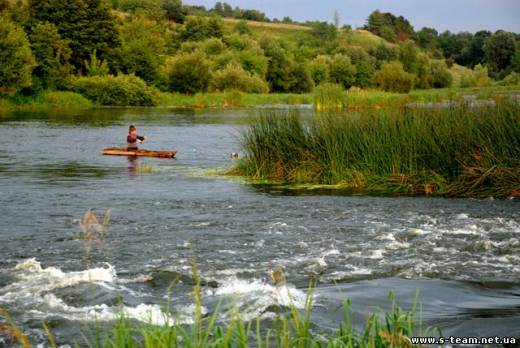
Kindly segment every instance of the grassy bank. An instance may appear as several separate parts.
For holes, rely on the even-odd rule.
[[[507,197],[520,195],[520,107],[516,101],[506,100],[493,107],[455,107],[444,109],[404,108],[376,111],[360,110],[355,114],[339,113],[318,115],[308,122],[304,121],[295,113],[269,113],[260,118],[243,135],[242,140],[245,156],[230,173],[247,176],[251,178],[291,184],[319,184],[331,185],[355,192],[416,195],[427,194],[454,196],[484,196]]]
[[[476,99],[499,99],[504,92],[520,92],[520,86],[516,89],[511,87],[493,86],[476,89],[468,88],[464,89],[456,88],[444,89],[414,90],[406,94],[387,92],[376,90],[365,90],[354,88],[347,91],[341,89],[317,87],[314,94],[285,94],[281,93],[265,94],[250,94],[237,91],[231,91],[219,93],[199,93],[192,95],[156,92],[152,105],[159,107],[186,108],[202,109],[207,108],[245,108],[269,105],[285,105],[314,104],[317,110],[345,108],[352,109],[364,109],[400,108],[411,103],[432,103],[448,101],[461,102],[467,94],[474,95]],[[35,95],[29,96],[18,95],[0,97],[0,112],[32,110],[65,109],[81,109],[104,106],[78,93],[62,91],[45,91]]]
[[[158,106],[169,107],[200,108],[222,108],[245,107],[253,107],[267,105],[288,105],[309,104],[313,104],[313,98],[311,94],[248,94],[235,91],[220,93],[200,93],[193,95],[189,95],[174,93],[161,93],[158,102]]]
[[[0,112],[21,111],[34,111],[56,109],[85,109],[94,107],[94,103],[81,95],[73,92],[55,91],[49,91],[30,96],[24,96],[20,95],[0,97]]]
[[[451,102],[459,103],[465,100],[465,96],[472,95],[476,100],[489,99],[497,100],[502,98],[502,93],[507,92],[520,94],[520,85],[517,88],[509,86],[490,86],[479,88],[451,88],[439,89],[413,90],[408,93],[396,93],[377,90],[366,90],[354,88],[344,92],[344,102],[347,108],[353,109],[366,108],[373,108],[377,109],[386,108],[399,108],[414,103],[428,103]]]

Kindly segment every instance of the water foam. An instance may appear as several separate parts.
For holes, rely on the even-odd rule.
[[[157,304],[140,304],[136,307],[122,306],[110,306],[103,304],[92,306],[75,307],[67,304],[61,299],[52,293],[53,290],[76,286],[85,283],[89,283],[116,290],[117,277],[114,267],[107,263],[105,268],[94,268],[81,271],[65,272],[56,267],[43,268],[37,260],[33,258],[19,262],[13,269],[13,274],[18,280],[0,289],[0,302],[13,305],[20,309],[25,307],[27,312],[34,318],[41,319],[56,316],[73,321],[113,321],[122,315],[128,318],[156,325],[171,325],[175,323],[189,324],[193,322],[193,309],[189,306],[180,308],[175,318],[165,313]]]
[[[248,281],[236,278],[232,278],[225,282],[223,286],[213,291],[212,295],[219,297],[230,298],[240,311],[245,320],[250,320],[257,317],[264,318],[273,316],[268,310],[269,307],[278,306],[290,307],[291,306],[301,309],[305,308],[306,297],[305,293],[291,285],[284,285],[277,287],[258,280]]]

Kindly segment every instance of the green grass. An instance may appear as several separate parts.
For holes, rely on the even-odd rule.
[[[64,91],[46,91],[30,96],[24,96],[19,94],[12,96],[8,96],[0,97],[0,112],[19,111],[33,111],[55,109],[86,109],[94,107],[94,103],[77,93]]]
[[[479,88],[451,88],[437,89],[413,90],[408,93],[397,93],[371,89],[360,89],[354,87],[347,91],[343,91],[347,108],[353,109],[368,108],[373,108],[377,109],[386,108],[400,108],[412,103],[437,103],[446,101],[458,103],[462,102],[464,94],[471,94],[475,95],[476,99],[489,99],[498,100],[502,99],[501,92],[515,92],[514,88],[510,86],[491,86]],[[320,93],[319,89],[315,90],[315,100],[320,100],[316,93]],[[520,86],[516,91],[520,94]],[[333,98],[338,99],[338,97]]]
[[[253,36],[257,38],[265,36],[284,40],[290,42],[296,42],[299,40],[304,39],[310,36],[311,28],[306,26],[278,23],[271,23],[251,21],[247,21]],[[223,18],[225,32],[232,32],[238,20]]]
[[[248,94],[235,91],[221,93],[200,93],[193,95],[189,95],[174,93],[161,93],[158,104],[160,106],[166,107],[197,108],[201,109],[206,108],[216,108],[251,107],[266,105],[281,105],[312,104],[314,97],[310,94]]]
[[[259,118],[241,137],[245,155],[229,173],[242,175],[259,180],[269,180],[276,183],[332,185],[356,192],[417,195],[426,194],[481,197],[486,196],[504,197],[520,195],[520,104],[510,100],[504,100],[495,107],[468,108],[463,106],[444,109],[400,108],[379,111],[361,110],[356,113],[317,114],[311,121],[303,121],[296,112],[286,113],[269,113]]]
[[[383,44],[390,46],[395,46],[392,44],[380,37],[368,31],[359,29],[340,33],[339,39],[342,44],[346,46],[358,46],[364,48],[365,50],[369,50]]]

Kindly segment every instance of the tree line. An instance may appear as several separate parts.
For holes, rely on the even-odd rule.
[[[283,92],[304,93],[323,83],[335,83],[344,87],[375,88],[405,93],[413,88],[443,88],[453,85],[453,75],[449,68],[455,63],[469,67],[457,83],[466,86],[492,83],[487,70],[496,79],[503,78],[512,83],[517,83],[520,66],[518,34],[504,32],[467,34],[437,33],[425,27],[417,33],[406,19],[376,11],[368,18],[366,29],[385,39],[369,45],[351,43],[354,32],[348,26],[338,29],[336,25],[324,22],[308,22],[309,29],[288,37],[255,31],[245,20],[232,25],[223,21],[222,16],[246,16],[247,11],[220,3],[203,15],[196,15],[179,0],[17,0],[0,0],[0,93],[7,94],[19,93],[31,95],[44,90],[72,90],[97,100],[100,95],[115,94],[109,99],[126,98],[137,90],[141,93],[133,104],[153,104],[153,94],[161,91],[193,94],[198,92],[236,90],[252,93]]]

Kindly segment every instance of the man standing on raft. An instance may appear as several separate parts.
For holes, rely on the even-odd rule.
[[[137,130],[135,126],[131,125],[129,128],[129,132],[127,138],[127,150],[131,151],[136,150],[138,150],[138,144],[140,144],[148,138],[145,136],[140,136],[137,134]]]

